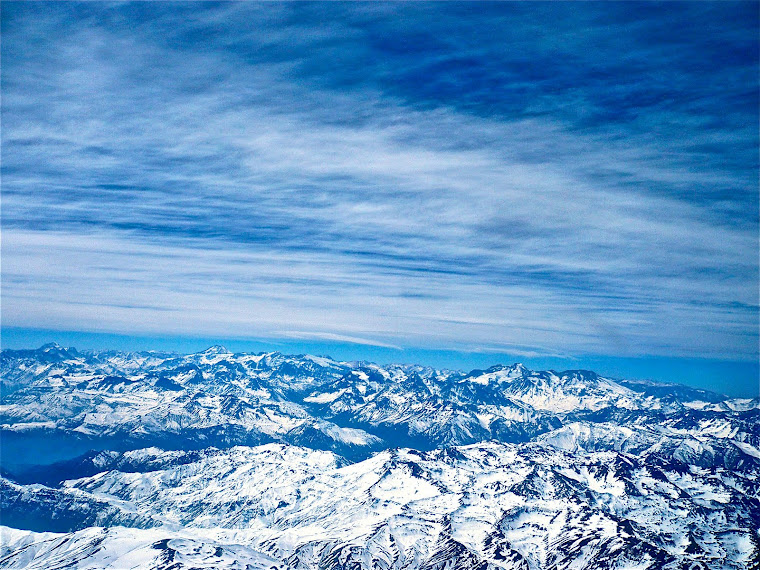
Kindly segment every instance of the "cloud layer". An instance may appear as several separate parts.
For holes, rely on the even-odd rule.
[[[365,344],[550,354],[671,355],[756,359],[758,342],[758,150],[757,19],[754,4],[321,4],[42,3],[4,5],[2,20],[3,326],[119,332],[340,340]]]

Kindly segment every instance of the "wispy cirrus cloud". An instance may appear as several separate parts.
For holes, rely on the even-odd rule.
[[[3,10],[3,321],[5,325],[133,332],[219,334],[272,338],[292,336],[392,345],[497,350],[517,347],[529,354],[704,355],[751,359],[757,356],[757,14],[746,5],[515,5],[139,4],[12,5]]]

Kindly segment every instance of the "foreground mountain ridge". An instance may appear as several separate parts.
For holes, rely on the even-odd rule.
[[[523,568],[746,568],[760,557],[760,401],[731,398],[683,386],[609,379],[588,371],[532,371],[518,364],[463,373],[420,366],[343,362],[308,355],[234,354],[219,346],[190,355],[149,352],[81,352],[52,344],[36,350],[0,352],[2,383],[0,430],[3,440],[0,568]]]

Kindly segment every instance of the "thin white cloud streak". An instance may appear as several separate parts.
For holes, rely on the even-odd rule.
[[[275,334],[285,338],[303,340],[323,340],[362,345],[402,350],[402,347],[395,345],[380,342],[375,340],[331,333],[323,332],[289,331],[276,331]]]
[[[657,355],[657,347],[665,346],[663,354],[679,353],[686,332],[690,349],[714,356],[724,356],[713,347],[736,343],[731,333],[740,334],[747,323],[735,322],[733,312],[709,307],[700,312],[701,321],[694,321],[690,306],[664,302],[641,307],[642,314],[625,309],[608,321],[622,338],[618,341],[598,330],[608,308],[589,299],[580,299],[578,305],[570,305],[547,289],[463,281],[459,276],[407,274],[398,279],[338,255],[280,254],[158,246],[98,235],[87,236],[15,231],[4,232],[3,326],[23,326],[31,321],[42,327],[65,328],[75,321],[86,329],[107,332],[220,335],[262,338],[290,338],[295,324],[303,334],[323,339],[345,337],[372,340],[373,344],[462,349],[519,345],[544,354],[557,347],[572,354],[595,353],[638,354],[642,346]],[[409,290],[430,297],[407,296]],[[691,324],[687,331],[682,330],[684,321]]]

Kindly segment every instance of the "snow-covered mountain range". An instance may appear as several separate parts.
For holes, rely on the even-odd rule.
[[[3,350],[0,356],[1,391],[0,568],[288,568],[375,569],[492,568],[534,570],[549,568],[760,568],[760,400],[738,400],[682,386],[604,378],[588,371],[532,371],[519,364],[463,373],[419,366],[340,362],[325,357],[231,353],[219,345],[197,354],[82,352],[52,344],[35,350]]]

